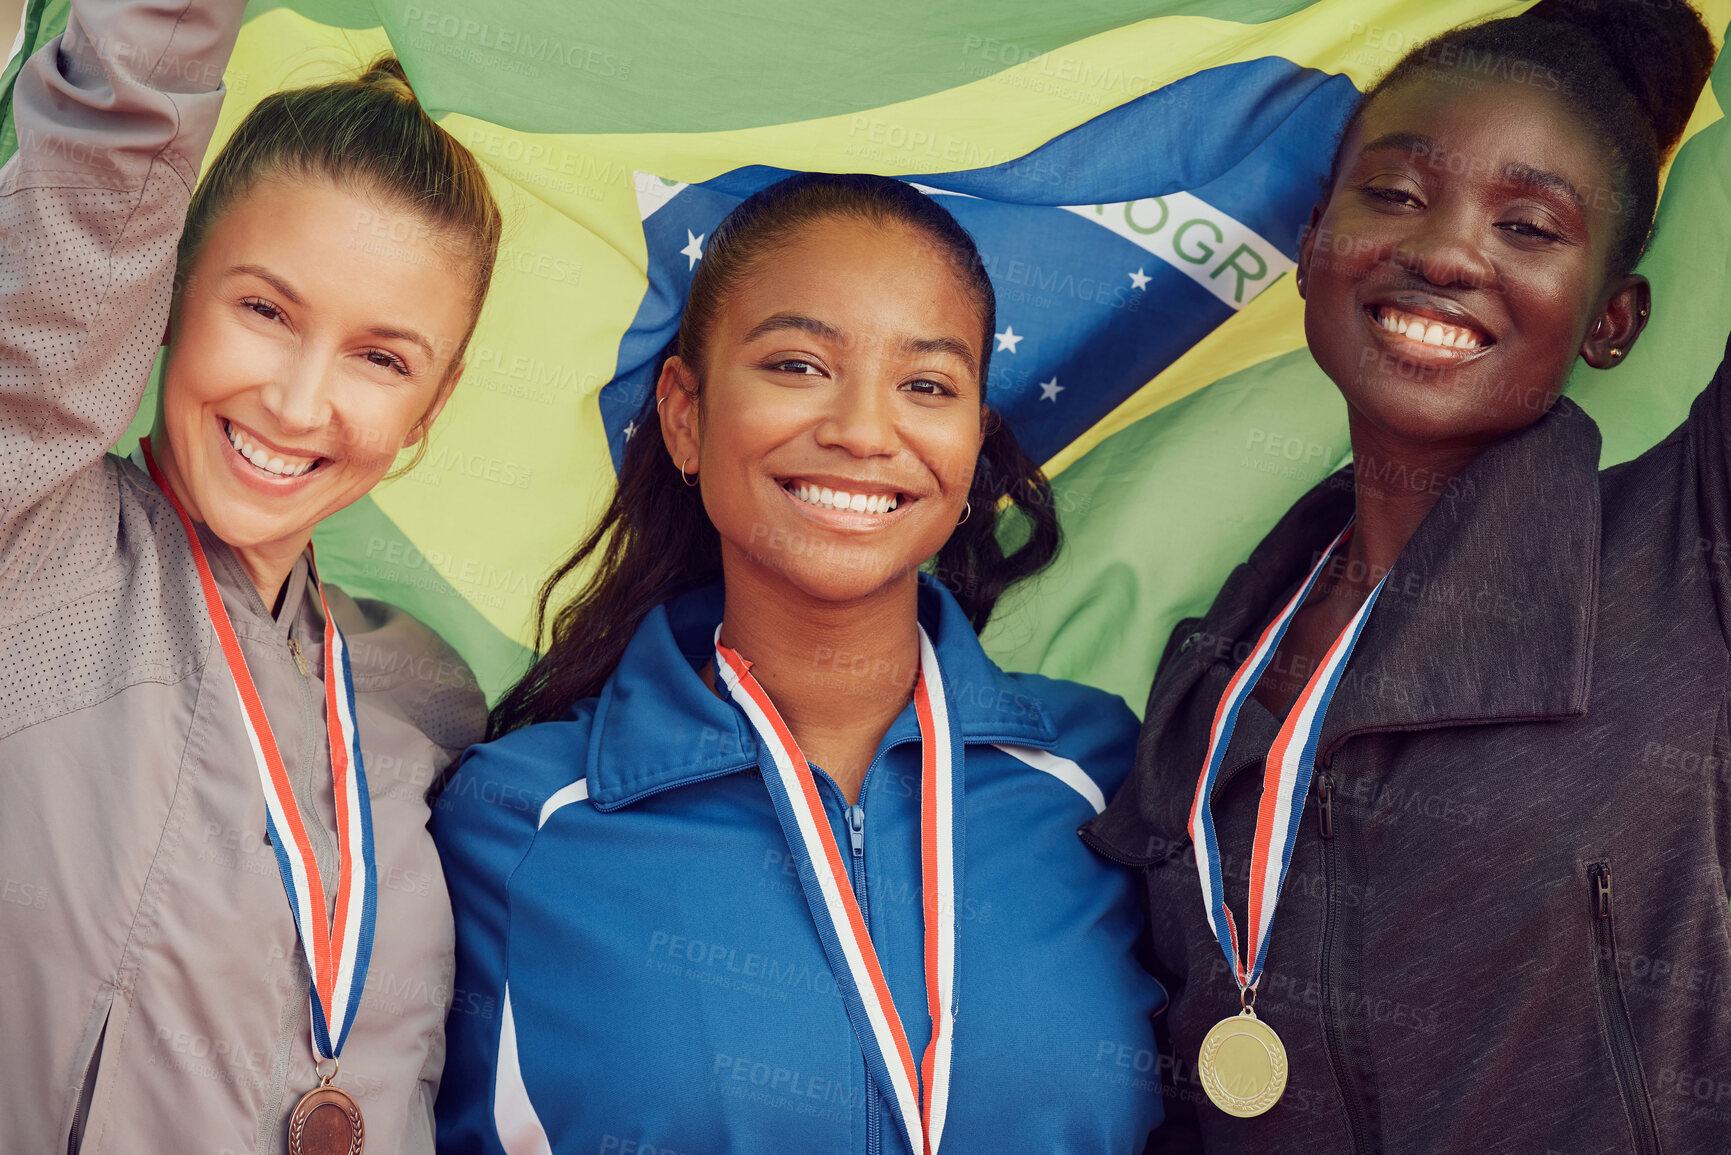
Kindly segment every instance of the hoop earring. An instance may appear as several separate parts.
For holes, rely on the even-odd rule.
[[[679,470],[682,480],[687,487],[696,487],[697,483],[693,478],[695,474],[688,475],[684,467],[689,458],[688,456],[682,460]]]
[[[971,516],[971,499],[965,502],[965,510],[963,518],[956,523],[959,526],[965,523]]]
[[[657,398],[656,407],[658,414],[661,412],[661,407],[667,398],[667,395],[662,395]]]

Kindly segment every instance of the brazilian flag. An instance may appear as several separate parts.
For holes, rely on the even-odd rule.
[[[1350,457],[1344,403],[1307,354],[1292,273],[1300,233],[1353,100],[1411,47],[1454,25],[1516,13],[1526,5],[1475,0],[1182,0],[931,4],[922,0],[619,4],[580,0],[253,0],[226,81],[230,92],[215,143],[267,92],[352,74],[381,51],[397,52],[426,108],[485,164],[508,222],[497,274],[461,383],[420,466],[327,522],[318,533],[321,566],[350,592],[402,604],[454,642],[495,697],[527,664],[533,592],[604,508],[615,468],[710,232],[743,197],[792,170],[865,171],[903,177],[939,199],[978,240],[1000,301],[988,396],[1053,478],[1067,546],[1056,565],[1005,598],[984,639],[1002,665],[1100,685],[1140,707],[1170,626],[1204,609],[1226,574],[1298,496]],[[1721,60],[1668,173],[1646,272],[1655,287],[1651,331],[1615,373],[1578,370],[1569,391],[1602,425],[1606,466],[1635,456],[1675,427],[1717,363],[1731,317],[1731,91],[1731,65]],[[30,0],[20,57],[64,25],[66,0]],[[1731,0],[1696,0],[1716,38],[1731,24]],[[6,120],[0,150],[16,147]]]

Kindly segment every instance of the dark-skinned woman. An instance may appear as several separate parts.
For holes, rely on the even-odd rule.
[[[1207,615],[1176,628],[1152,688],[1132,779],[1083,835],[1106,854],[1142,869],[1156,972],[1172,994],[1161,1041],[1172,1119],[1154,1149],[1273,1155],[1468,1153],[1675,1155],[1731,1150],[1731,941],[1726,868],[1731,862],[1731,716],[1731,370],[1723,366],[1677,432],[1636,460],[1600,473],[1597,426],[1560,393],[1577,359],[1610,371],[1626,360],[1653,309],[1647,281],[1632,272],[1650,233],[1661,161],[1677,143],[1714,56],[1698,16],[1683,4],[1569,6],[1546,0],[1519,16],[1453,31],[1413,52],[1367,95],[1349,122],[1302,246],[1299,273],[1309,347],[1347,401],[1354,463],[1301,499],[1227,581]]]

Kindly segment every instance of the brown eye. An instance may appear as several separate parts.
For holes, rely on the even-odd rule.
[[[1421,203],[1413,193],[1405,189],[1389,186],[1365,185],[1359,190],[1368,197],[1390,204],[1405,207],[1422,207]]]
[[[940,383],[927,379],[918,379],[904,384],[903,388],[916,393],[929,396],[953,396],[955,392]]]
[[[1533,222],[1516,220],[1518,221],[1500,223],[1498,227],[1515,235],[1537,240],[1554,241],[1561,240],[1560,235]]]
[[[391,369],[403,376],[410,376],[410,369],[406,362],[390,352],[380,349],[367,350],[364,356],[370,363]]]

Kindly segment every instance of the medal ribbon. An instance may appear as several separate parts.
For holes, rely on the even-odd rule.
[[[1305,806],[1326,710],[1386,577],[1380,580],[1328,651],[1292,705],[1265,759],[1264,780],[1252,850],[1247,919],[1248,949],[1241,958],[1237,930],[1225,897],[1220,850],[1212,810],[1212,795],[1241,708],[1272,659],[1279,642],[1329,560],[1350,537],[1354,527],[1350,522],[1323,554],[1299,590],[1264,631],[1250,655],[1231,678],[1215,713],[1208,752],[1189,820],[1209,922],[1242,990],[1254,990],[1261,976],[1268,945],[1268,933],[1295,844],[1298,825]]]
[[[140,443],[150,476],[172,505],[188,536],[210,618],[232,675],[266,803],[268,831],[312,978],[311,1017],[315,1058],[338,1058],[360,1004],[373,945],[377,893],[370,804],[356,722],[353,682],[345,643],[318,586],[325,618],[324,673],[327,723],[336,807],[339,866],[334,915],[327,923],[325,888],[273,734],[207,558],[191,520],[157,466],[147,438]]]
[[[891,1088],[887,1100],[916,1155],[937,1155],[947,1113],[954,1018],[955,900],[960,853],[955,824],[961,805],[961,778],[946,693],[934,648],[920,629],[920,669],[913,696],[922,739],[921,827],[925,976],[932,1035],[918,1071],[851,884],[849,871],[830,826],[810,767],[780,715],[740,654],[720,643],[717,629],[716,668],[736,702],[741,706],[773,760],[775,772],[764,775],[828,959],[868,1067],[880,1087]]]

